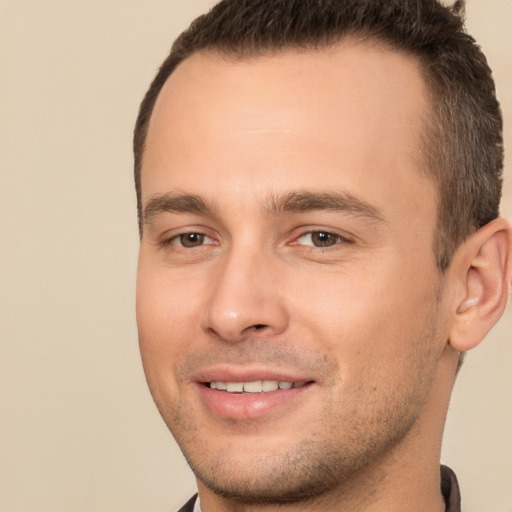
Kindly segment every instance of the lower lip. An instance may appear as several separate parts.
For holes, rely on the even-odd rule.
[[[259,418],[269,413],[274,410],[295,405],[297,401],[310,390],[312,383],[308,383],[303,386],[286,390],[279,390],[267,392],[255,393],[231,393],[224,391],[214,390],[203,384],[199,385],[202,400],[207,409],[217,416],[223,418],[242,420],[254,419]]]

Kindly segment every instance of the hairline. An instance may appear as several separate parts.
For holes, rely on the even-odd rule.
[[[400,48],[396,43],[378,35],[370,30],[351,30],[346,33],[313,43],[287,43],[280,47],[264,46],[241,50],[216,44],[195,49],[176,61],[159,86],[150,104],[150,109],[139,132],[138,146],[139,158],[136,164],[135,171],[139,224],[139,235],[142,236],[143,227],[141,186],[143,161],[149,129],[154,110],[162,91],[170,78],[179,67],[190,58],[199,55],[209,55],[227,62],[246,62],[262,57],[272,57],[290,52],[307,53],[324,52],[347,42],[354,44],[364,43],[373,46],[378,46],[383,49],[410,59],[415,62],[424,86],[424,110],[421,122],[421,128],[417,136],[417,149],[413,156],[417,163],[421,174],[431,180],[434,186],[436,206],[436,217],[432,240],[432,250],[437,265],[442,273],[447,269],[451,255],[442,254],[447,243],[443,238],[443,225],[441,212],[442,200],[442,179],[443,169],[437,170],[432,154],[437,143],[443,134],[443,121],[441,116],[436,110],[436,105],[442,101],[442,95],[437,91],[436,83],[428,73],[428,63],[421,53],[405,48]]]

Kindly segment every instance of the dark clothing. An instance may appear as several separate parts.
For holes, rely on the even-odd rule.
[[[454,472],[446,466],[441,466],[441,491],[446,504],[446,512],[461,512],[461,501],[458,483]],[[187,502],[178,512],[193,512],[197,494]]]
[[[194,508],[194,506],[197,496],[197,494],[191,498],[184,506],[177,511],[178,512],[193,512]]]
[[[441,466],[441,489],[446,505],[446,512],[461,512],[461,499],[459,487],[456,476],[452,470],[446,466]]]

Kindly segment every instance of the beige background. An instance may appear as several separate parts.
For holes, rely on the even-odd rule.
[[[0,141],[1,276],[0,413],[0,512],[170,512],[191,494],[195,483],[148,396],[139,360],[134,315],[134,281],[137,252],[136,214],[132,178],[131,136],[138,103],[175,36],[212,2],[208,0],[127,1],[117,0],[0,0]],[[510,309],[483,345],[472,353],[457,384],[447,426],[443,460],[457,470],[462,486],[465,512],[512,512],[512,315]],[[512,0],[469,0],[468,25],[484,48],[493,66],[508,128],[512,126]],[[512,170],[509,156],[504,213],[512,217]],[[512,127],[506,132],[508,149],[512,151]]]

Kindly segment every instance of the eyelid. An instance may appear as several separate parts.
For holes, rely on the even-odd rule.
[[[341,233],[331,228],[327,229],[323,228],[314,228],[304,231],[300,232],[297,236],[294,237],[290,245],[297,245],[307,247],[311,247],[317,249],[321,249],[328,250],[326,249],[336,248],[336,246],[353,244],[355,242],[354,237],[346,233]],[[321,246],[316,246],[313,244],[302,244],[297,242],[304,237],[315,234],[316,233],[323,233],[331,235],[339,240],[332,245],[323,247]]]
[[[178,241],[179,248],[180,247],[182,247],[187,249],[191,249],[197,247],[215,245],[215,243],[209,243],[208,240],[212,242],[214,242],[212,238],[207,235],[193,231],[189,232],[181,233],[180,234],[175,236],[171,239],[170,238],[169,243],[174,243],[172,242]],[[192,247],[188,247],[182,244],[180,239],[184,236],[191,235],[191,234],[198,235],[203,237],[203,241],[199,245]]]
[[[163,233],[160,239],[159,245],[164,248],[172,245],[173,246],[189,250],[195,248],[193,247],[186,247],[179,243],[174,243],[182,237],[182,236],[190,234],[196,234],[202,236],[210,241],[197,246],[198,247],[215,245],[219,244],[215,237],[208,233],[210,230],[200,226],[194,227],[194,226],[178,229],[174,229]]]
[[[354,244],[356,237],[344,231],[341,233],[338,229],[318,227],[310,227],[303,226],[294,230],[296,234],[292,235],[292,240],[286,245],[299,246],[307,248],[329,250],[340,246]],[[207,246],[219,245],[218,237],[207,227],[198,225],[172,229],[162,233],[157,242],[161,247],[167,247],[171,245],[178,248],[187,250]],[[316,233],[323,233],[331,235],[337,239],[335,243],[323,247],[312,244],[300,243],[300,239]],[[203,243],[194,247],[187,247],[178,242],[180,237],[189,234],[196,234],[204,236],[205,240]]]

